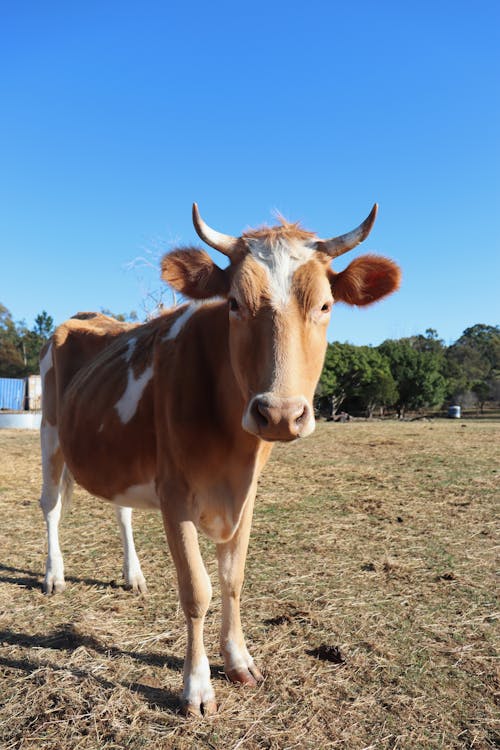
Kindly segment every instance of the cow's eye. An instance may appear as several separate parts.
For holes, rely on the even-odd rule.
[[[234,297],[230,297],[232,298],[229,298],[229,305],[230,311],[235,312],[239,311],[239,306],[237,301]]]
[[[331,303],[327,302],[326,303],[325,302],[321,308],[322,313],[323,312],[329,312],[331,308]]]

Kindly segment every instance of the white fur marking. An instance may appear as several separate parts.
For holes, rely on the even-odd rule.
[[[199,305],[195,303],[189,303],[178,318],[174,322],[167,334],[164,338],[164,340],[172,340],[176,338],[186,323],[196,310]]]
[[[127,349],[124,356],[127,363],[129,363],[131,359],[133,352],[134,352],[137,340],[136,338],[132,338],[128,341],[127,348]]]
[[[233,639],[228,639],[225,643],[225,647],[228,656],[231,669],[248,668],[254,664],[254,660],[250,655],[246,647],[240,648]]]
[[[47,374],[53,366],[52,357],[52,343],[51,343],[42,359],[40,361],[40,373],[42,382],[43,383]]]
[[[222,297],[214,297],[204,300],[191,301],[187,304],[180,316],[175,320],[168,332],[163,338],[163,341],[173,340],[177,338],[177,337],[184,327],[187,322],[197,310],[205,306],[217,303],[224,300]]]
[[[132,522],[132,509],[128,507],[115,506],[115,510],[122,540],[124,556],[123,569],[123,576],[127,585],[141,592],[146,592],[147,588],[135,547],[133,535]]]
[[[197,705],[201,703],[206,703],[216,700],[210,679],[210,669],[208,659],[204,654],[196,664],[191,664],[190,667],[185,669],[184,682],[183,697],[186,702]]]
[[[142,484],[133,485],[129,487],[123,492],[115,495],[111,498],[112,502],[119,506],[139,508],[159,508],[159,499],[156,490],[155,481],[151,480],[150,482]]]
[[[254,239],[249,241],[250,250],[253,257],[267,270],[273,303],[277,307],[285,306],[289,300],[293,276],[298,268],[311,259],[314,254],[314,249],[306,244],[297,241],[289,242],[281,241],[270,244],[264,241]]]
[[[129,368],[128,373],[127,385],[124,393],[115,405],[115,407],[123,424],[128,423],[132,418],[136,412],[139,403],[142,397],[145,388],[152,377],[153,373],[153,365],[149,365],[137,379],[134,376],[132,368]]]
[[[52,470],[51,459],[57,451],[59,446],[58,432],[56,427],[46,423],[41,426],[41,437],[43,480],[43,487],[40,502],[46,520],[48,548],[44,588],[47,593],[64,590],[64,565],[59,543],[58,530],[62,507],[61,482],[55,484],[52,478]]]

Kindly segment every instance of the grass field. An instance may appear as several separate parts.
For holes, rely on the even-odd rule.
[[[213,548],[203,541],[204,557],[215,588],[206,626],[206,642],[220,708],[214,718],[185,720],[177,713],[186,630],[177,602],[174,574],[158,515],[136,512],[136,545],[149,588],[147,599],[122,589],[120,543],[112,509],[79,490],[60,531],[68,584],[66,593],[48,599],[40,593],[46,553],[44,525],[38,502],[41,475],[37,434],[17,431],[0,431],[0,746],[1,750],[160,749],[252,750],[400,748],[404,749],[500,748],[498,720],[498,603],[495,599],[495,531],[498,518],[499,426],[493,422],[456,421],[320,424],[315,435],[300,443],[277,447],[262,479],[257,501],[243,600],[243,619],[249,647],[267,679],[256,689],[234,687],[225,681],[217,648],[220,605]]]

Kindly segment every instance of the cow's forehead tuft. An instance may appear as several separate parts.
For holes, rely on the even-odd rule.
[[[266,282],[269,289],[269,296],[273,305],[278,308],[285,306],[290,298],[294,274],[301,266],[311,260],[316,253],[309,237],[307,241],[298,238],[288,239],[276,234],[273,236],[265,235],[261,237],[248,238],[247,243],[251,259],[264,269]]]

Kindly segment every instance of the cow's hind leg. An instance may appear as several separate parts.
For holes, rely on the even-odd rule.
[[[124,557],[123,568],[123,576],[125,580],[125,584],[137,593],[146,594],[147,590],[146,582],[142,572],[139,560],[136,552],[133,535],[132,522],[132,508],[119,506],[114,506],[122,540]]]
[[[71,475],[65,466],[59,443],[57,428],[49,423],[44,423],[41,428],[41,442],[43,483],[40,504],[44,514],[47,530],[48,552],[46,562],[46,572],[43,587],[44,592],[48,594],[63,592],[65,586],[63,557],[60,549],[58,529],[63,505],[70,501],[73,482]]]
[[[240,596],[244,578],[244,571],[253,511],[254,492],[247,500],[238,528],[233,536],[228,542],[217,544],[218,565],[222,596],[222,623],[220,635],[220,646],[222,655],[224,659],[225,673],[230,681],[247,685],[254,686],[264,678],[247,649],[242,629],[240,615]]]

